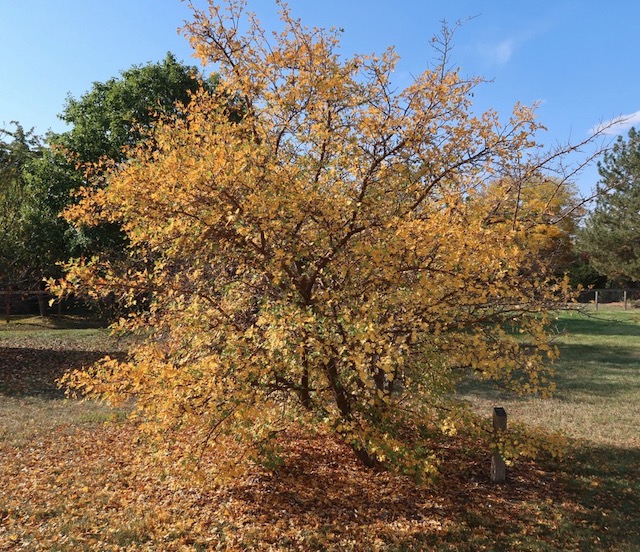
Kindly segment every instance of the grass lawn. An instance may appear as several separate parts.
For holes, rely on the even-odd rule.
[[[498,389],[490,383],[471,382],[463,387],[462,394],[478,409],[490,410],[497,402],[507,410],[511,419],[563,432],[572,437],[601,445],[626,448],[640,448],[640,310],[602,309],[598,311],[591,310],[558,313],[554,325],[558,335],[557,341],[561,355],[555,366],[555,380],[558,388],[552,399],[524,399]]]
[[[532,550],[589,550],[640,551],[640,311],[601,310],[596,313],[559,313],[556,323],[562,355],[556,366],[558,392],[552,400],[522,399],[501,392],[489,385],[469,381],[461,395],[489,417],[493,406],[504,406],[511,420],[563,431],[573,440],[564,460],[521,461],[508,470],[508,483],[494,486],[489,479],[487,453],[472,442],[445,441],[440,452],[443,462],[441,478],[427,489],[417,488],[406,479],[363,469],[347,448],[325,436],[291,435],[285,444],[286,462],[276,474],[260,470],[226,487],[188,486],[170,472],[160,476],[146,472],[129,422],[104,423],[115,414],[102,405],[65,399],[54,381],[67,370],[84,366],[104,354],[118,354],[123,347],[99,327],[88,327],[79,319],[47,320],[24,318],[0,325],[0,550],[337,550]]]

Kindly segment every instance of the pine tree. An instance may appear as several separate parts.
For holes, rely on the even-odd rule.
[[[625,284],[640,282],[640,134],[633,128],[629,131],[627,141],[620,137],[609,152],[605,154],[603,162],[599,164],[599,171],[601,176],[595,208],[586,221],[584,229],[579,234],[579,249],[587,254],[591,265],[600,273],[607,276],[610,280]]]

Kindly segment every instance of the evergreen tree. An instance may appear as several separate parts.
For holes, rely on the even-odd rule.
[[[607,276],[610,280],[625,284],[640,282],[640,135],[633,127],[629,132],[627,142],[621,136],[599,165],[600,178],[599,193],[594,210],[587,219],[585,226],[579,235],[579,249],[588,255],[590,264],[600,273]]]

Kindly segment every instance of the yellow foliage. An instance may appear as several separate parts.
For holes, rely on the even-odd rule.
[[[438,423],[437,409],[446,403],[461,373],[474,371],[525,392],[544,392],[549,386],[549,363],[557,354],[547,343],[545,312],[560,288],[550,283],[544,260],[532,253],[519,225],[493,220],[500,206],[510,201],[510,187],[490,184],[501,174],[541,174],[539,157],[528,165],[528,152],[537,150],[532,136],[539,128],[531,109],[518,105],[504,126],[496,113],[473,114],[469,94],[480,81],[464,79],[442,59],[399,93],[390,80],[397,58],[391,49],[379,57],[356,55],[348,60],[340,55],[336,33],[306,28],[283,8],[283,31],[266,35],[240,2],[229,1],[226,10],[211,2],[209,12],[197,11],[186,30],[198,55],[218,70],[221,81],[215,93],[199,92],[187,107],[186,117],[159,121],[148,140],[130,150],[128,162],[110,168],[103,186],[89,187],[66,215],[76,223],[118,222],[129,238],[130,264],[103,259],[75,260],[61,289],[83,289],[95,294],[114,294],[131,306],[143,295],[149,303],[118,325],[140,335],[128,362],[105,361],[87,374],[75,374],[70,384],[112,401],[134,400],[143,427],[157,435],[188,435],[191,445],[180,449],[182,456],[195,458],[221,435],[233,436],[241,451],[225,469],[231,470],[268,449],[268,442],[291,423],[324,424],[343,437],[365,463],[382,462],[419,476],[429,474],[431,453],[419,445],[420,436],[436,427],[450,435],[457,431],[453,417]],[[530,224],[548,226],[546,211],[529,202],[526,214]]]

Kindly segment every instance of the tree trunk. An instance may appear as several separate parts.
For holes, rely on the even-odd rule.
[[[380,461],[374,456],[369,453],[365,448],[359,447],[355,445],[351,445],[354,452],[359,461],[364,465],[369,468],[377,468],[381,467]]]
[[[46,305],[46,301],[44,296],[42,293],[38,293],[37,296],[38,303],[40,315],[41,319],[42,318],[46,317],[47,313]]]
[[[305,366],[301,380],[301,387],[299,395],[302,404],[305,409],[310,410],[312,407],[310,394],[309,389],[309,375],[308,368]]]
[[[10,292],[6,292],[5,296],[4,294],[5,300],[5,317],[6,323],[10,323],[11,305],[11,297]]]
[[[338,378],[337,364],[335,359],[331,359],[326,365],[326,371],[330,386],[333,390],[337,406],[342,416],[342,419],[347,421],[352,419],[352,409],[351,398],[349,394],[342,385]],[[371,454],[363,447],[356,444],[350,444],[351,447],[359,461],[368,468],[378,468],[382,466],[380,462],[375,456]]]

